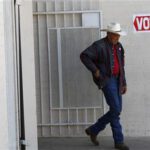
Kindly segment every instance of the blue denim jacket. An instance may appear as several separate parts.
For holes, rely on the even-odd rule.
[[[83,63],[91,72],[93,76],[93,79],[96,84],[99,88],[100,89],[104,87],[112,76],[112,69],[114,64],[112,53],[113,44],[108,41],[107,37],[104,38],[99,40],[95,42],[87,48],[80,54],[80,58]],[[119,41],[116,45],[117,50],[117,54],[119,63],[119,72],[120,70],[119,77],[119,81],[120,87],[125,86],[126,84],[125,74],[124,67],[124,50],[121,43]],[[101,75],[99,79],[95,78],[94,74],[97,69],[99,69]]]

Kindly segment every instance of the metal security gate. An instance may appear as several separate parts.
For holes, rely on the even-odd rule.
[[[37,83],[36,81],[37,95],[38,133],[41,137],[60,136],[81,136],[85,135],[84,130],[87,126],[91,124],[97,120],[97,118],[103,114],[103,97],[101,92],[92,81],[92,77],[90,73],[81,62],[79,57],[81,52],[82,51],[96,40],[100,39],[100,14],[99,10],[84,10],[83,11],[84,7],[83,3],[77,3],[73,1],[61,1],[61,3],[54,1],[44,3],[38,2],[33,4],[34,16],[34,35],[35,39],[36,67],[36,75]]]
[[[48,35],[49,45],[48,47],[49,49],[50,84],[50,108],[51,120],[50,118],[51,133],[53,136],[60,135],[67,135],[65,136],[74,135],[82,135],[84,130],[85,126],[90,124],[96,120],[97,116],[101,114],[102,102],[102,94],[93,83],[91,75],[85,68],[81,63],[79,58],[81,51],[85,49],[87,45],[90,45],[92,41],[98,39],[99,35],[99,29],[85,28],[74,28],[70,29],[49,29]]]

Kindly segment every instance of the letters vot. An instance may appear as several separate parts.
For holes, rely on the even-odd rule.
[[[133,18],[133,22],[134,28],[136,32],[144,32],[148,31],[149,33],[150,29],[150,14],[148,15],[135,15]]]

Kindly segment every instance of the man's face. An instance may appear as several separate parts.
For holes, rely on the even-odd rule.
[[[111,32],[107,33],[108,37],[108,38],[112,44],[115,44],[113,45],[117,44],[118,40],[119,42],[120,35],[113,33],[109,33]]]

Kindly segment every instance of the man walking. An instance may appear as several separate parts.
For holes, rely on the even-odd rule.
[[[121,30],[121,27],[119,23],[110,23],[107,27],[107,29],[100,30],[107,32],[107,36],[106,37],[95,42],[81,53],[80,58],[83,63],[91,72],[92,73],[94,81],[100,90],[101,88],[103,92],[107,103],[109,107],[109,111],[100,118],[97,121],[97,122],[85,130],[86,134],[89,135],[91,140],[94,145],[99,145],[99,142],[97,140],[97,136],[100,131],[104,130],[107,124],[110,123],[113,135],[115,148],[121,150],[129,150],[129,147],[124,144],[124,139],[122,131],[122,127],[120,123],[120,118],[119,118],[122,108],[122,94],[125,94],[127,90],[124,67],[124,50],[120,42],[119,41],[120,35],[125,35],[126,33],[125,32]]]

